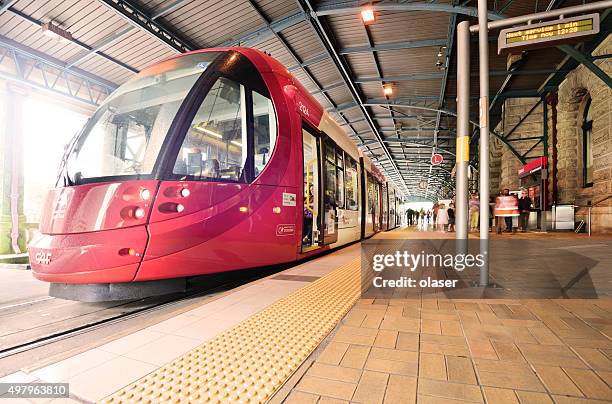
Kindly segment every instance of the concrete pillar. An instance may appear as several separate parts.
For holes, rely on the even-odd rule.
[[[0,254],[11,254],[26,252],[26,231],[25,224],[26,220],[23,209],[24,191],[24,180],[23,123],[23,104],[26,94],[25,90],[11,83],[6,83],[0,94],[3,98],[3,106],[0,110],[0,167],[2,173],[0,187]]]

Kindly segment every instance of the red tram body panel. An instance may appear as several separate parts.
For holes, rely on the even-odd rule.
[[[40,232],[28,246],[34,277],[61,286],[50,292],[58,297],[83,299],[83,294],[70,292],[80,286],[143,286],[157,280],[182,278],[211,273],[265,266],[298,260],[369,236],[378,231],[395,228],[398,197],[384,177],[359,150],[301,84],[274,58],[249,48],[224,48],[198,51],[174,57],[144,70],[110,96],[94,115],[66,153],[57,188],[49,192],[43,208]],[[104,293],[84,300],[116,299]]]

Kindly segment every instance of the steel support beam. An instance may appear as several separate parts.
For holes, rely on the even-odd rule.
[[[0,65],[5,65],[0,74],[3,79],[21,83],[30,87],[66,97],[89,107],[96,107],[113,91],[117,88],[117,85],[79,69],[68,69],[65,63],[40,52],[26,47],[5,37],[0,36]],[[1,63],[10,59],[11,63]]]
[[[69,68],[81,62],[94,54],[98,53],[99,50],[116,42],[122,38],[127,34],[135,30],[136,28],[133,24],[124,29],[114,33],[98,42],[97,44],[93,46],[91,50],[85,53],[78,55],[67,63]],[[181,7],[190,0],[176,0],[161,7],[150,16],[150,20],[154,21]]]
[[[446,45],[447,41],[447,38],[442,38],[440,39],[432,39],[413,41],[400,42],[365,46],[341,48],[339,52],[342,55],[378,52],[382,51],[393,50],[412,49],[428,47],[436,47]]]
[[[200,48],[197,44],[187,39],[172,29],[161,22],[155,20],[140,6],[131,1],[123,0],[97,0],[105,5],[135,27],[146,32],[163,43],[170,48],[180,53],[188,52]]]
[[[609,88],[612,88],[612,78],[597,65],[588,57],[578,50],[572,46],[568,45],[560,45],[556,47],[561,50],[573,58],[577,61],[582,64],[588,69],[596,76],[602,80]]]

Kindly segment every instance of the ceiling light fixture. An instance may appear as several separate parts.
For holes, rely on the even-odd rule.
[[[373,9],[369,7],[368,7],[361,10],[361,15],[363,22],[367,24],[375,21],[375,13]]]
[[[42,23],[41,27],[42,33],[46,36],[63,41],[74,41],[71,33],[50,22]]]
[[[394,85],[391,83],[387,83],[383,85],[383,92],[385,96],[389,96],[393,94],[393,89]]]

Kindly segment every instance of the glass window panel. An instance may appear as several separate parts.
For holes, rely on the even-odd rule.
[[[144,70],[114,92],[95,113],[75,144],[67,163],[67,176],[77,183],[82,179],[110,176],[151,174],[169,127],[187,94],[212,60],[219,55],[218,51],[183,56],[168,60]]]
[[[341,149],[337,149],[337,182],[336,199],[337,205],[340,209],[345,207],[345,197],[344,174],[344,165],[343,152]]]
[[[275,146],[277,134],[277,129],[276,118],[272,102],[270,99],[256,92],[253,92],[253,109],[254,127],[255,173],[256,177],[262,171],[270,159]]]
[[[194,117],[176,160],[172,173],[193,179],[218,181],[243,182],[247,180],[244,172],[247,153],[247,139],[245,101],[245,91],[243,86],[227,78],[219,78],[211,89]]]
[[[345,190],[346,208],[352,210],[358,210],[358,178],[357,165],[355,161],[350,157],[346,155],[345,178]]]

